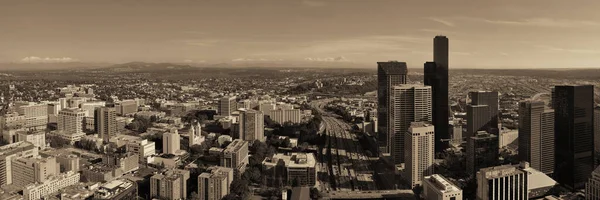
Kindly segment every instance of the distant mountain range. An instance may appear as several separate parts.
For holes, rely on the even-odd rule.
[[[307,61],[295,61],[291,62],[285,61],[243,61],[224,63],[214,63],[210,64],[206,63],[160,63],[138,62],[132,62],[120,64],[102,63],[71,62],[65,63],[0,63],[0,71],[32,71],[55,70],[89,70],[93,71],[126,72],[139,72],[146,71],[169,70],[192,70],[196,68],[265,68],[269,67],[284,68],[365,68],[374,67],[375,65],[371,66],[349,62],[324,62],[305,60]]]

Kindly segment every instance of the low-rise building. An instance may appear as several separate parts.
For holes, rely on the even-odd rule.
[[[428,200],[463,200],[462,190],[457,186],[450,182],[444,177],[437,174],[435,174],[430,176],[426,176],[423,181],[423,190],[424,198]]]
[[[276,154],[271,158],[266,158],[262,163],[267,180],[268,185],[272,186],[296,183],[301,186],[314,186],[316,183],[316,161],[314,155],[309,153],[293,153],[289,155],[281,154]]]
[[[73,172],[66,172],[68,173],[61,174],[54,176],[48,178],[48,180],[42,183],[35,183],[27,185],[23,189],[23,196],[25,200],[37,200],[48,195],[56,192],[63,188],[79,183],[80,179],[80,174]]]
[[[137,185],[135,182],[125,179],[117,179],[119,180],[114,180],[106,183],[99,187],[99,188],[94,194],[94,199],[99,200],[123,200],[136,199],[138,195],[137,189]]]

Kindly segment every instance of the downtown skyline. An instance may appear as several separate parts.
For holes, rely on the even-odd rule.
[[[0,25],[5,28],[0,33],[0,63],[77,62],[123,63],[132,61],[204,64],[219,63],[291,63],[298,62],[321,63],[334,63],[372,67],[376,61],[396,60],[407,62],[408,68],[420,68],[423,62],[432,58],[430,38],[436,35],[446,35],[454,41],[449,53],[454,68],[584,68],[599,67],[595,64],[599,53],[595,48],[600,42],[593,39],[600,28],[600,14],[595,13],[593,4],[600,4],[592,1],[585,5],[559,1],[497,2],[438,1],[435,6],[428,2],[404,2],[383,0],[374,2],[356,1],[313,0],[283,1],[261,0],[256,2],[236,1],[176,1],[172,2],[148,1],[141,2],[123,1],[84,2],[69,0],[58,0],[51,3],[27,1],[0,2]]]

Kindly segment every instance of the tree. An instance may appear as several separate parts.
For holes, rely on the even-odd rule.
[[[317,188],[313,187],[311,188],[310,189],[310,195],[311,199],[319,199],[323,196],[322,195]]]

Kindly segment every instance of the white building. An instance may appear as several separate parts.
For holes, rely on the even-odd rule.
[[[19,187],[23,187],[29,184],[38,182],[42,183],[46,181],[50,176],[54,176],[60,174],[60,167],[55,157],[51,157],[43,158],[40,156],[33,157],[25,157],[12,160],[12,185]]]
[[[519,166],[506,165],[498,166],[481,169],[476,175],[477,183],[477,200],[499,200],[510,199],[508,198],[527,200],[529,195],[529,191],[527,183],[527,173],[519,169]]]
[[[35,146],[42,149],[46,147],[45,134],[45,132],[43,131],[35,131],[31,132],[23,131],[18,131],[17,133],[18,139],[18,141],[24,141],[32,143]]]
[[[287,122],[296,123],[300,123],[302,118],[301,117],[301,110],[297,109],[274,109],[276,110],[271,110],[264,113],[270,117],[272,121],[279,123],[279,124],[283,124]]]
[[[198,145],[202,144],[204,142],[205,138],[201,133],[201,127],[200,123],[196,122],[191,125],[189,132],[189,146]]]
[[[163,134],[163,154],[176,154],[176,152],[180,150],[180,136],[177,131],[176,129],[172,129],[171,131]]]
[[[94,112],[96,108],[103,107],[107,104],[106,103],[105,101],[91,101],[89,102],[85,102],[80,104],[81,109],[83,109],[86,113],[85,117],[92,117],[94,116]]]
[[[138,154],[139,156],[139,160],[142,161],[146,158],[151,156],[156,155],[155,142],[147,140],[148,139],[144,139],[142,140],[135,140],[130,142],[126,144],[126,149],[128,152],[132,152]]]
[[[406,179],[413,189],[416,185],[421,185],[423,177],[433,174],[433,165],[435,149],[434,142],[435,138],[434,126],[424,122],[413,122],[405,135],[405,165]]]
[[[446,178],[438,174],[433,175],[424,177],[423,182],[423,192],[425,200],[463,200],[462,190],[457,186],[448,181]]]
[[[219,102],[218,113],[220,115],[224,116],[228,116],[232,114],[237,108],[236,98],[235,96],[227,97],[228,96],[221,98]]]
[[[595,200],[600,199],[600,167],[597,167],[592,173],[586,184],[585,189],[585,199],[588,200]]]
[[[23,196],[25,200],[37,200],[42,198],[53,193],[57,192],[61,189],[79,183],[80,179],[80,174],[73,172],[69,171],[69,172],[55,176],[50,177],[46,182],[42,183],[36,183],[27,185],[23,189]]]
[[[59,112],[58,120],[57,121],[58,131],[61,132],[68,134],[78,135],[85,134],[83,131],[84,126],[83,125],[83,120],[86,114],[86,113],[83,109],[77,108],[72,108],[70,109],[64,109],[60,111]]]

